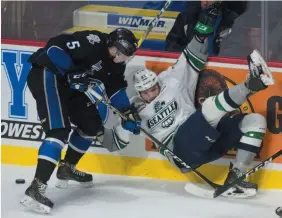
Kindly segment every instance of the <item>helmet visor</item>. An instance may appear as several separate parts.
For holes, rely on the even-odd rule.
[[[137,44],[135,43],[130,43],[126,40],[120,40],[116,41],[114,45],[115,45],[115,46],[120,52],[126,56],[130,57],[131,56],[135,55],[135,53],[137,49]]]
[[[125,63],[125,64],[129,62],[134,56],[136,54],[134,54],[130,56],[128,56],[124,54],[117,48],[116,50],[116,54],[114,60],[116,63]]]

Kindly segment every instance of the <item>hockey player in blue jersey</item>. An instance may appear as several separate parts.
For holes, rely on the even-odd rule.
[[[49,213],[54,204],[45,195],[46,185],[58,163],[57,177],[59,180],[58,187],[67,187],[67,180],[73,180],[79,182],[87,187],[92,186],[92,175],[77,170],[75,166],[88,149],[97,133],[103,125],[102,120],[106,119],[107,114],[102,114],[102,119],[96,107],[84,93],[88,88],[90,81],[100,85],[96,87],[103,87],[103,93],[108,96],[112,104],[120,110],[128,114],[131,114],[130,104],[125,90],[127,86],[124,76],[125,67],[128,60],[133,57],[137,49],[137,41],[134,35],[131,31],[124,28],[119,28],[108,34],[102,33],[98,31],[86,31],[76,32],[72,34],[63,34],[50,39],[44,48],[41,48],[31,56],[28,60],[32,65],[27,81],[28,86],[36,102],[38,114],[46,137],[40,147],[38,154],[38,161],[34,178],[31,184],[25,192],[25,198],[20,202],[25,206],[35,211]],[[137,119],[135,122],[127,121],[122,122],[124,128],[136,134],[140,132],[140,123]],[[68,148],[64,160],[60,161],[62,148],[68,143]],[[71,126],[72,122],[76,127],[70,136]]]

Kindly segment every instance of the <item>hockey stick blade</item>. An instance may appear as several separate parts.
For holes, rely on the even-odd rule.
[[[200,184],[192,183],[187,183],[184,188],[186,192],[187,192],[195,196],[196,196],[204,198],[213,198],[215,191],[215,189],[208,189],[204,187],[201,187]]]

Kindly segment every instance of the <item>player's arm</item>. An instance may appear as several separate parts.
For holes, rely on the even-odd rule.
[[[124,130],[120,124],[118,124],[111,129],[106,129],[105,127],[102,139],[99,139],[100,143],[111,152],[113,152],[124,149],[129,144],[130,140],[130,134],[128,131]]]
[[[187,60],[187,61],[190,65],[195,71],[199,72],[204,68],[207,61],[208,53],[208,44],[207,42],[210,35],[214,34],[214,27],[217,21],[218,17],[220,17],[222,13],[220,5],[217,3],[215,3],[205,8],[200,12],[199,19],[194,29],[195,31],[195,35],[191,41],[184,50],[183,52]]]
[[[193,38],[189,44],[188,44],[179,58],[176,63],[165,71],[161,73],[160,77],[172,76],[180,81],[189,81],[193,83],[193,81],[197,81],[198,77],[198,73],[204,68],[207,61],[208,55],[208,38],[214,31],[213,27],[217,19],[220,15],[221,11],[214,5],[210,5],[212,6],[206,8],[202,10],[199,16],[199,19],[195,27],[195,34]]]
[[[71,88],[76,89],[80,91],[85,91],[87,88],[89,83],[87,74],[88,66],[84,64],[85,57],[89,56],[89,52],[93,52],[93,47],[91,47],[87,39],[87,35],[91,33],[90,31],[85,31],[81,32],[77,32],[72,34],[62,34],[52,38],[49,40],[44,48],[40,49],[30,57],[29,62],[37,64],[48,69],[55,74],[63,77],[67,77]]]
[[[121,120],[122,127],[126,130],[132,133],[137,135],[140,134],[140,127],[141,123],[137,116],[133,106],[131,104],[126,92],[127,84],[127,83],[124,77],[125,65],[118,64],[115,69],[115,72],[111,73],[111,75],[107,81],[105,81],[105,85],[107,94],[109,97],[110,103],[117,109],[126,115],[126,116],[131,117],[131,120]]]
[[[83,70],[82,67],[77,64],[78,63],[77,59],[82,58],[86,52],[83,52],[84,46],[82,39],[77,37],[75,33],[73,34],[62,34],[52,38],[49,40],[44,48],[40,49],[32,55],[29,61],[32,63],[35,63],[48,69],[54,73],[60,76],[64,76],[68,73],[80,70]]]
[[[81,48],[81,43],[80,41],[75,39],[73,35],[62,35],[50,40],[48,48],[46,50],[46,56],[54,66],[58,72],[54,72],[58,75],[64,76],[67,74],[77,71],[84,70],[79,68],[81,67],[75,65],[72,55],[73,51]]]
[[[130,135],[134,134],[135,133],[126,130],[123,126],[122,121],[120,121],[111,129],[105,129],[103,139],[103,146],[107,148],[110,152],[120,150],[126,147],[130,142]],[[139,107],[138,106],[138,98],[137,96],[130,98],[130,103],[133,108],[134,106],[134,110],[136,114],[133,116],[138,116],[139,121],[140,119],[138,112]],[[142,133],[139,134],[142,135]]]

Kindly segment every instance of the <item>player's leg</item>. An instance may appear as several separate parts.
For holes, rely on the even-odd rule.
[[[239,128],[242,133],[239,143],[236,144],[237,152],[235,161],[231,164],[229,173],[227,178],[225,182],[230,183],[246,172],[247,167],[249,167],[257,153],[259,152],[261,144],[266,132],[266,126],[267,126],[265,117],[256,113],[252,113],[254,114],[249,114],[245,116],[239,124]],[[257,185],[249,182],[244,181],[240,183],[240,187],[244,189],[247,188],[252,188],[257,190]]]
[[[266,124],[265,118],[262,115],[254,113],[252,114],[245,114],[235,113],[230,116],[226,116],[222,118],[218,124],[217,129],[220,133],[220,137],[218,139],[213,145],[210,151],[218,151],[223,155],[227,153],[227,151],[236,148],[237,150],[236,160],[230,164],[230,170],[225,182],[228,183],[232,182],[245,172],[247,167],[250,167],[250,164],[256,154],[260,148],[261,142],[264,135],[265,134]],[[245,181],[243,181],[239,184],[235,186],[237,187],[228,190],[225,194],[227,196],[231,196],[239,198],[242,197],[250,197],[256,195],[257,191],[257,185],[253,183]]]
[[[207,122],[201,111],[197,111],[189,117],[177,130],[174,136],[173,141],[174,142],[173,153],[183,160],[185,162],[194,168],[196,168],[204,164],[215,160],[221,157],[223,155],[219,152],[215,151],[210,152],[213,143],[217,140],[220,135],[218,131]],[[184,169],[182,165],[175,161],[172,162],[172,158],[168,157],[171,162],[176,164],[181,170],[183,172],[185,172],[185,167]]]
[[[92,175],[80,171],[76,169],[76,165],[86,152],[90,146],[96,135],[100,130],[102,126],[102,122],[95,105],[91,103],[89,99],[83,93],[79,93],[76,97],[71,99],[69,110],[70,118],[72,123],[78,127],[71,133],[69,141],[68,147],[65,158],[60,163],[58,168],[57,175],[58,180],[57,187],[64,188],[68,187],[68,181],[71,180],[78,182],[85,187],[91,187],[93,184],[92,179],[93,181]]]
[[[263,90],[267,88],[267,84],[269,84],[269,80],[272,76],[265,62],[261,57],[257,51],[252,52],[247,58],[249,66],[249,74],[245,82],[234,86],[230,88],[215,96],[207,98],[204,102],[202,108],[202,112],[207,121],[213,126],[216,127],[220,119],[228,112],[235,110],[240,107],[241,104],[246,101],[248,96],[257,92]]]
[[[67,140],[70,129],[70,125],[68,119],[66,104],[66,97],[67,93],[62,83],[62,86],[56,76],[51,72],[40,67],[33,67],[31,70],[27,80],[28,86],[32,94],[36,101],[38,114],[44,131],[46,135],[46,137],[40,147],[38,154],[38,161],[34,178],[31,184],[25,192],[25,197],[21,202],[22,204],[35,211],[46,213],[49,213],[54,204],[44,195],[47,187],[47,183],[51,176],[61,156],[61,152]]]

